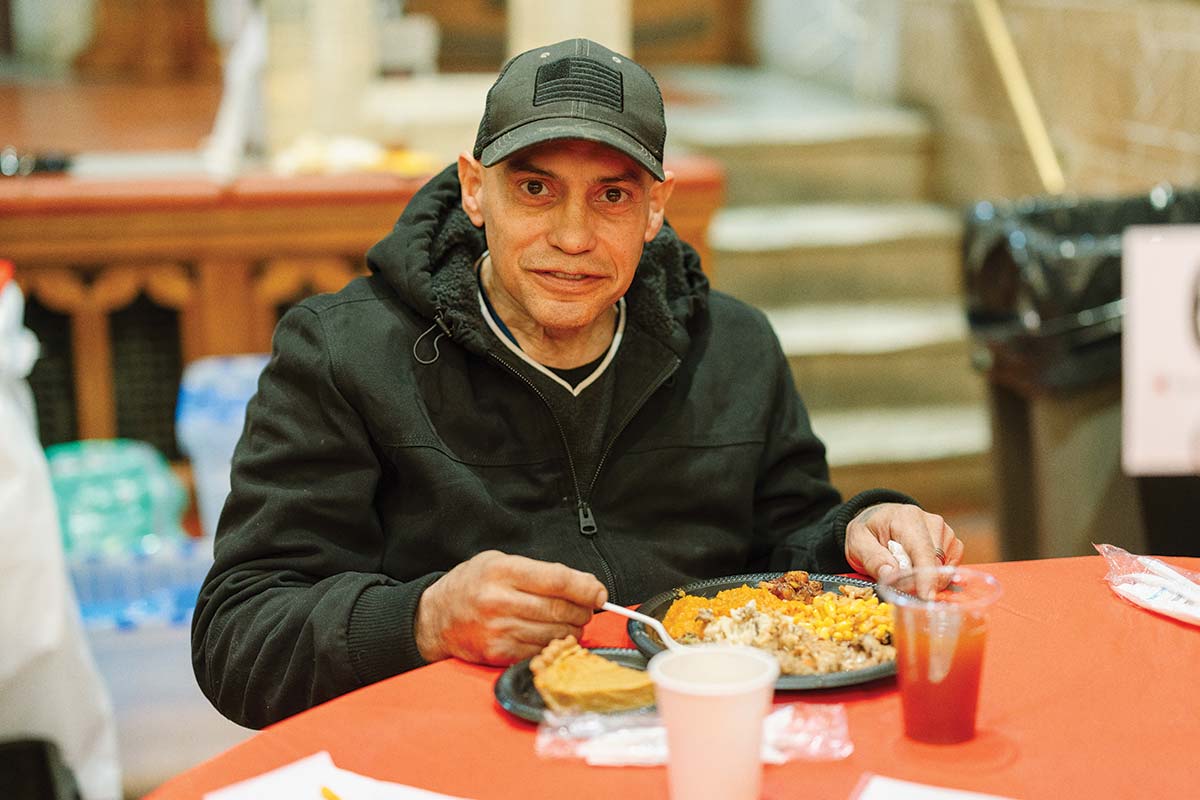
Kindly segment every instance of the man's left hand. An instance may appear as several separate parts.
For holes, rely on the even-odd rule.
[[[913,567],[947,565],[956,565],[961,562],[964,550],[963,543],[941,516],[929,513],[912,504],[885,503],[867,507],[847,525],[845,548],[847,560],[854,571],[879,579],[900,566],[888,547],[889,540],[901,544],[911,560]]]

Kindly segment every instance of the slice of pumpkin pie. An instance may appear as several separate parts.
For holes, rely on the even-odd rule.
[[[554,711],[576,711],[609,712],[643,707],[654,704],[654,690],[647,673],[618,664],[581,647],[573,636],[551,641],[530,663],[534,685],[548,708]]]

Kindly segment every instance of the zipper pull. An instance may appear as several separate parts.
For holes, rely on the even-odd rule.
[[[595,519],[589,504],[581,500],[578,506],[579,524],[580,530],[582,534],[589,536],[595,535],[598,529]]]

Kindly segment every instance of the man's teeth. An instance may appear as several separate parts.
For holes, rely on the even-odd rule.
[[[575,280],[575,281],[584,279],[587,276],[580,274],[572,274],[552,271],[547,274],[560,279]]]

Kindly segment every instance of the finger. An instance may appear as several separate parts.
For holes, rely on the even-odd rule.
[[[578,641],[582,630],[577,626],[536,623],[514,618],[504,620],[496,620],[490,628],[490,635],[482,647],[480,659],[483,663],[494,664],[508,664],[540,653],[551,641],[573,635]]]
[[[953,540],[953,534],[943,518],[935,516],[925,518],[931,532],[931,541],[933,545],[933,553],[937,567],[944,567],[948,562],[948,557],[944,546]],[[950,581],[951,575],[947,573],[939,573],[935,585],[935,590],[940,591],[946,588]]]
[[[917,572],[915,578],[915,588],[918,596],[927,599],[932,597],[937,589],[938,579],[931,569],[943,566],[944,550],[941,545],[946,526],[943,518],[937,515],[920,512],[920,519],[917,524],[906,528],[903,543]],[[943,550],[940,558],[937,550]]]
[[[603,584],[593,575],[556,563],[539,561],[514,555],[508,566],[513,585],[524,592],[535,595],[561,598],[579,606],[590,609],[599,608],[607,599],[607,591]]]
[[[937,514],[922,513],[913,533],[920,531],[924,534],[906,537],[904,543],[915,566],[941,566],[942,562],[938,550],[944,558],[945,553],[944,546],[946,525],[944,519]]]
[[[864,539],[860,551],[857,555],[859,561],[861,561],[863,573],[876,578],[883,578],[889,573],[899,568],[897,560],[888,549],[873,538]]]
[[[591,620],[594,612],[590,606],[580,605],[560,597],[549,597],[518,590],[514,590],[508,600],[508,610],[513,617],[531,622],[582,626]]]
[[[940,544],[934,551],[939,557],[940,563],[944,566],[954,567],[961,563],[964,550],[963,543],[958,539],[950,525],[943,520]],[[951,582],[954,574],[949,570],[944,570],[939,576],[936,590],[944,590]]]
[[[964,542],[956,536],[946,549],[947,555],[947,564],[956,566],[961,563],[965,554],[965,546]]]
[[[532,623],[525,621],[516,621],[511,636],[516,641],[523,645],[534,646],[540,650],[552,641],[572,635],[578,642],[581,638],[583,627],[561,624]]]
[[[935,533],[933,539],[936,549],[941,551],[942,555],[948,559],[950,551],[957,538],[952,528],[944,518],[938,517],[941,521],[940,529]]]
[[[885,548],[886,536],[877,534],[866,522],[874,512],[878,512],[878,507],[872,507],[856,516],[846,527],[845,556],[848,564],[854,572],[873,577],[882,577],[881,573],[897,569],[897,561]],[[882,548],[884,553],[878,552]]]
[[[579,626],[536,622],[512,616],[498,616],[489,619],[463,632],[455,642],[454,655],[469,661],[488,664],[508,664],[537,653],[551,641],[568,636],[580,637],[583,629]]]
[[[546,643],[540,644],[527,643],[514,639],[504,639],[488,643],[475,658],[466,657],[464,660],[495,666],[506,666],[534,656],[541,652]]]
[[[893,537],[901,540],[911,559],[914,567],[941,566],[941,559],[946,554],[943,545],[945,523],[941,516],[919,512],[919,516],[904,520],[898,531],[893,528]]]

